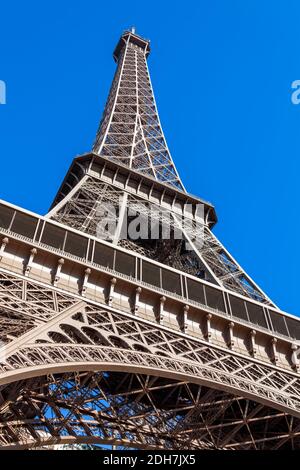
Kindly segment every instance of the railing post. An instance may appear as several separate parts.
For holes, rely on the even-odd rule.
[[[2,260],[3,254],[9,242],[9,238],[8,237],[4,237],[2,240],[2,242],[0,250],[0,261]]]
[[[211,322],[212,314],[210,313],[209,312],[206,316],[206,325],[205,338],[208,342],[211,340]]]
[[[256,335],[256,330],[251,330],[250,333],[250,354],[251,354],[255,357],[257,350],[255,341]]]
[[[272,338],[271,341],[271,360],[276,363],[278,360],[277,350],[276,346],[277,342],[277,338]]]
[[[161,296],[163,297],[160,297],[159,309],[158,316],[158,321],[162,326],[164,322],[164,306],[166,301],[166,297],[165,296]]]
[[[27,264],[25,270],[25,276],[29,276],[29,274],[31,270],[32,264],[37,253],[37,249],[36,248],[32,248],[30,251],[30,256]]]
[[[142,289],[141,287],[137,287],[135,290],[135,294],[134,303],[132,311],[135,314],[137,314],[139,309],[139,302],[141,291],[142,293]]]
[[[113,297],[115,286],[117,282],[117,280],[116,278],[112,278],[109,282],[108,295],[106,300],[108,305],[108,306],[112,306],[113,301]]]
[[[184,333],[185,332],[188,326],[187,323],[187,317],[189,309],[189,306],[187,305],[186,304],[183,308],[183,316],[182,320],[181,329]]]
[[[87,289],[88,280],[91,273],[92,272],[90,268],[86,268],[84,272],[84,277],[81,290],[81,295],[84,297]]]
[[[292,353],[291,355],[292,367],[297,371],[299,367],[299,361],[300,347],[294,343],[291,346]]]
[[[54,286],[57,286],[58,282],[59,282],[61,270],[63,265],[64,265],[65,260],[62,258],[61,258],[58,260],[57,267],[53,283]]]
[[[233,330],[235,325],[234,322],[229,322],[228,325],[228,339],[227,346],[231,349],[235,348],[234,347],[234,337]]]

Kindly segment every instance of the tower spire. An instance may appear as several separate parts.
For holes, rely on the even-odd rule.
[[[150,52],[150,41],[141,37],[135,33],[135,26],[129,31],[124,31],[116,47],[113,56],[118,65],[94,145],[93,151],[99,155],[126,165],[135,170],[153,177],[159,181],[185,191],[174,164],[162,129],[154,96],[147,64],[147,58]]]

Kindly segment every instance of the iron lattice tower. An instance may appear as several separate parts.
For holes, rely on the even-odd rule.
[[[0,442],[3,449],[18,449],[57,444],[111,444],[126,447],[157,449],[271,449],[300,447],[300,387],[298,351],[300,336],[299,319],[281,311],[252,280],[213,234],[212,229],[217,220],[213,205],[193,196],[185,191],[170,154],[160,123],[147,65],[150,43],[131,31],[125,31],[114,52],[117,68],[92,152],[75,158],[47,215],[40,216],[3,201],[0,205],[0,322]],[[132,204],[145,222],[154,211],[160,236],[155,239],[124,237],[124,221]],[[104,240],[98,230],[105,217],[109,219],[118,218],[114,228]],[[200,220],[197,211],[199,204],[203,210]],[[167,226],[170,237],[161,236]],[[183,214],[189,223],[180,225]]]

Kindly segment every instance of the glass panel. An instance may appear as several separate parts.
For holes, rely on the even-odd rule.
[[[181,288],[180,275],[171,271],[169,271],[162,269],[162,288],[167,291],[175,293],[179,295],[181,295]]]
[[[113,249],[107,246],[102,245],[96,242],[95,247],[93,262],[102,266],[109,267],[107,268],[113,269],[114,251]]]
[[[159,267],[144,261],[142,263],[142,280],[145,282],[155,286],[160,287],[160,269]]]
[[[167,194],[164,194],[163,198],[163,202],[169,205],[172,205],[173,199],[174,201],[174,196],[172,195],[170,195],[166,193]]]
[[[204,305],[206,304],[205,299],[203,286],[202,284],[188,278],[187,278],[188,298],[192,300],[200,303]]]
[[[287,317],[285,317],[286,322],[288,327],[289,332],[291,337],[296,339],[299,340],[300,340],[300,319],[298,320]]]
[[[87,246],[88,240],[85,238],[77,234],[70,232],[68,232],[65,247],[65,251],[78,257],[82,258],[86,258]]]
[[[222,292],[218,290],[208,286],[205,286],[205,289],[207,301],[207,305],[215,309],[225,312],[225,308],[223,296]]]
[[[43,233],[42,237],[41,242],[47,245],[49,245],[58,249],[63,249],[64,241],[66,230],[63,229],[54,225],[47,223],[46,224]]]
[[[268,328],[268,327],[263,308],[258,305],[250,303],[251,302],[246,302],[247,309],[249,317],[250,322],[263,327]]]
[[[286,335],[288,335],[288,331],[286,326],[284,316],[270,310],[269,311],[269,312],[272,324],[275,332]]]
[[[138,186],[139,182],[140,181],[133,180],[133,179],[131,176],[128,182],[128,186],[133,189],[136,190]]]
[[[11,230],[16,233],[33,239],[37,224],[38,220],[30,215],[19,212],[17,212],[12,225]]]
[[[144,194],[147,195],[148,195],[150,191],[150,187],[144,184],[141,184],[139,188],[139,191]]]
[[[110,168],[105,168],[104,173],[103,171],[103,176],[110,179],[113,179],[114,174],[113,170],[109,169]]]
[[[153,189],[151,193],[151,197],[157,200],[160,200],[161,194],[161,192],[159,190]]]
[[[115,181],[116,181],[122,184],[125,184],[127,177],[125,174],[121,174],[119,171],[116,176]]]
[[[0,204],[0,227],[5,228],[3,229],[8,229],[12,220],[15,210],[11,208],[4,205]]]
[[[246,309],[244,300],[234,296],[230,295],[229,294],[230,306],[231,304],[232,315],[238,318],[240,318],[244,320],[249,321],[248,315]]]
[[[135,257],[122,252],[120,252],[116,251],[116,253],[115,270],[121,273],[128,275],[132,277],[135,277]]]

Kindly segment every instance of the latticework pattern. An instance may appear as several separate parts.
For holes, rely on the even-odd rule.
[[[160,123],[147,66],[150,42],[127,30],[122,36],[114,53],[117,68],[92,153],[77,157],[66,177],[49,214],[44,218],[1,203],[0,284],[0,447],[4,449],[25,449],[67,444],[108,445],[139,449],[300,449],[300,362],[297,357],[298,322],[272,307],[272,302],[245,272],[211,232],[216,219],[213,206],[186,193],[171,158]],[[170,238],[142,239],[129,238],[123,233],[128,207],[134,204],[145,224],[154,208],[157,215],[155,223],[162,231],[169,225]],[[182,227],[180,220],[185,213],[186,201],[192,201],[194,209],[200,201],[205,208],[199,231],[198,218],[194,210],[187,215],[191,223]],[[100,227],[104,219],[117,222],[103,242]],[[176,230],[182,237],[172,237]]]
[[[138,45],[132,33],[123,36],[123,46],[118,59],[118,65],[93,150],[100,155],[117,161],[179,189],[184,189],[172,160],[160,123],[147,65],[147,40]]]
[[[47,299],[56,298],[56,307],[44,303],[45,294],[43,286],[5,275],[2,280],[14,286],[11,299],[20,292],[31,298],[41,311],[35,315],[33,326],[30,316],[24,316],[24,331],[2,333],[2,338],[6,343],[6,361],[0,364],[0,445],[4,448],[25,448],[58,443],[107,443],[136,448],[207,449],[255,449],[298,448],[300,436],[299,376],[269,366],[201,341],[187,337],[157,325],[152,325],[135,316],[117,312],[112,308],[74,300],[71,295],[57,296],[57,289],[48,289]]]

